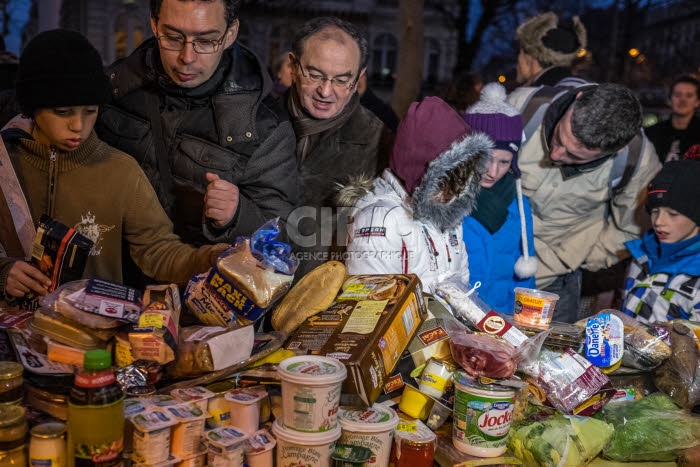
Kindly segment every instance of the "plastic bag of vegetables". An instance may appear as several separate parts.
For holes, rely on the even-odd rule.
[[[700,418],[678,408],[671,398],[664,393],[658,392],[638,400],[606,405],[596,416],[614,426],[615,431],[608,444],[603,450],[602,455],[611,460],[624,462],[637,461],[674,461],[683,450],[700,444]]]
[[[613,427],[609,424],[597,419],[575,416],[565,416],[557,415],[547,419],[524,424],[511,429],[508,446],[518,458],[522,460],[524,465],[530,467],[577,467],[585,465],[598,455],[610,438],[613,432]]]

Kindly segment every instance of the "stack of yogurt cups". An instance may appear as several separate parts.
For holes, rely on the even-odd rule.
[[[277,440],[277,465],[295,465],[300,463],[312,467],[328,467],[337,442],[340,438],[342,430],[338,420],[339,404],[343,382],[347,376],[347,370],[341,362],[334,358],[310,355],[292,357],[284,360],[278,365],[278,374],[281,380],[282,406],[282,416],[273,423],[272,430]]]

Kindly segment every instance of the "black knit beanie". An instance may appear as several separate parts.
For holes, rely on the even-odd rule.
[[[99,53],[85,37],[74,31],[57,29],[40,33],[29,42],[20,56],[16,85],[17,98],[23,115],[31,116],[37,109],[84,105],[99,105],[108,102],[110,95],[109,83],[103,69],[102,60]]]
[[[661,170],[653,179],[648,186],[646,208],[649,213],[653,208],[663,206],[672,208],[692,220],[696,225],[700,225],[700,161],[689,160],[671,161],[664,164]]]

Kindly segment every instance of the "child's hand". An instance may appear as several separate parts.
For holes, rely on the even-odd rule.
[[[34,266],[24,261],[18,261],[14,263],[9,272],[5,289],[6,293],[13,296],[21,297],[31,291],[41,296],[46,295],[51,284],[51,280],[38,269]]]

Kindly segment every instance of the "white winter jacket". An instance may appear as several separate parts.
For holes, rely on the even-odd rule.
[[[382,175],[373,181],[373,190],[356,202],[352,221],[348,226],[349,241],[345,263],[349,274],[378,274],[395,273],[399,274],[414,273],[419,277],[425,289],[431,291],[436,284],[449,278],[457,278],[466,284],[469,280],[469,275],[467,254],[462,238],[462,224],[448,231],[440,231],[430,223],[425,223],[414,219],[410,197],[399,180],[390,169],[386,169]]]

